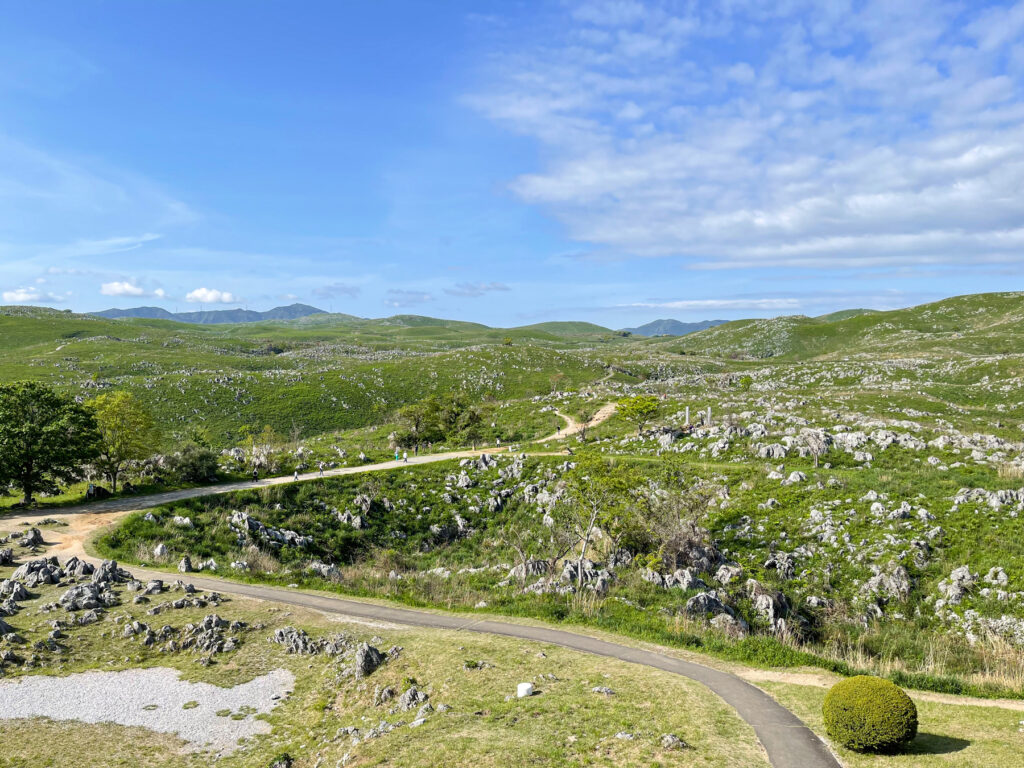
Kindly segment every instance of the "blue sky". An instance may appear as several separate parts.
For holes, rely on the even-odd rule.
[[[583,319],[619,328],[663,316],[687,320],[825,312],[847,307],[893,308],[967,292],[1021,289],[1024,272],[1024,3],[758,1],[641,3],[634,0],[526,2],[232,2],[53,0],[46,3],[7,3],[0,13],[0,296],[5,304],[44,304],[83,311],[150,304],[179,309],[272,306],[297,301],[368,317],[412,312],[509,326],[553,319]]]

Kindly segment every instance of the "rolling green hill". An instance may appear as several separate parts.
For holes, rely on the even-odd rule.
[[[317,315],[298,319],[235,324],[202,325],[143,318],[110,319],[43,308],[0,307],[0,381],[42,380],[86,398],[108,388],[128,389],[142,396],[164,427],[168,439],[188,425],[202,424],[219,445],[233,444],[241,427],[269,425],[282,434],[299,424],[306,435],[385,423],[397,408],[434,394],[463,393],[476,402],[511,401],[549,392],[555,384],[571,389],[603,377],[606,368],[586,354],[575,354],[600,336],[604,345],[618,341],[601,328],[602,333],[564,338],[541,327],[507,330],[471,323],[409,315],[367,320],[346,315]]]
[[[1020,349],[1021,324],[1024,319],[1024,293],[992,293],[961,296],[905,309],[882,312],[853,310],[817,317],[791,316],[760,320],[735,321],[691,335],[681,342],[682,348],[689,353],[725,358],[754,359],[776,358],[801,360],[872,356],[893,357],[928,355],[944,357],[1012,353]]]
[[[919,357],[939,361],[962,356],[988,356],[1020,350],[1024,294],[1004,293],[965,296],[889,312],[849,310],[814,318],[795,316],[731,322],[680,338],[633,338],[590,323],[554,322],[507,329],[407,314],[372,320],[339,314],[239,324],[201,325],[158,319],[109,319],[44,308],[0,307],[0,381],[42,380],[86,398],[108,388],[124,388],[141,394],[170,433],[201,422],[220,445],[233,443],[241,427],[268,424],[284,434],[298,423],[309,434],[386,424],[398,408],[433,394],[461,392],[477,402],[510,403],[561,389],[577,389],[612,374],[620,384],[727,373],[759,359],[786,362]],[[1012,377],[1018,367],[1010,357],[988,374]],[[946,384],[967,385],[958,379]]]
[[[568,321],[555,321],[517,327],[510,330],[522,333],[538,332],[544,334],[567,338],[601,336],[616,333],[609,329],[592,323]]]

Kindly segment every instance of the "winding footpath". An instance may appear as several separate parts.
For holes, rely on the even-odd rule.
[[[328,594],[249,584],[191,573],[187,577],[197,588],[282,604],[299,606],[327,613],[408,626],[482,633],[558,645],[572,650],[638,664],[685,676],[706,686],[736,710],[739,716],[753,728],[773,768],[841,768],[841,764],[820,739],[797,717],[762,690],[732,674],[720,670],[658,652],[610,642],[553,627],[518,624],[359,601]],[[67,528],[45,531],[47,542],[53,546],[51,553],[67,557],[74,555],[98,562],[85,551],[85,541],[98,529],[112,524],[131,512],[186,499],[295,482],[293,475],[168,492],[142,497],[116,499],[73,507],[38,510],[0,518],[4,525],[30,523],[45,516],[67,523]],[[415,464],[425,464],[501,452],[499,448],[480,451],[461,451],[412,457],[406,462],[400,460],[324,471],[325,477],[391,470]],[[584,426],[560,412],[568,426],[557,434],[534,442],[542,444],[580,432]],[[592,426],[610,417],[615,409],[612,403],[600,409],[586,426]],[[174,581],[183,575],[136,568],[148,577]],[[320,479],[319,472],[300,475],[299,482]]]

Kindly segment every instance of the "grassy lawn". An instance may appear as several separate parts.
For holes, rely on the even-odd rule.
[[[861,754],[833,745],[842,762],[850,768],[934,768],[945,766],[960,768],[1014,768],[1021,765],[1024,758],[1024,735],[1021,731],[1024,711],[998,707],[935,702],[909,692],[917,705],[919,716],[919,734],[904,754],[890,755]],[[759,684],[781,703],[789,708],[826,740],[821,709],[827,689],[815,686],[773,682]]]
[[[71,674],[89,669],[116,670],[160,665],[181,670],[186,679],[233,686],[278,668],[288,668],[296,677],[294,692],[266,717],[274,730],[216,762],[222,766],[265,766],[276,753],[289,752],[299,768],[336,764],[348,752],[352,765],[461,766],[524,764],[618,766],[766,766],[752,731],[724,703],[694,682],[666,673],[519,640],[378,625],[350,624],[302,609],[282,609],[237,598],[213,608],[188,608],[147,616],[145,606],[123,605],[111,609],[107,618],[94,625],[68,628],[63,653],[40,652],[40,666],[32,670],[6,666],[6,677],[28,674]],[[210,754],[187,752],[178,737],[126,726],[33,720],[0,722],[0,767],[63,766],[73,744],[75,766],[197,767],[210,764]],[[261,627],[243,633],[241,649],[217,656],[214,666],[202,667],[192,652],[162,653],[121,637],[120,629],[129,619],[181,627],[215,611],[228,620],[239,619]],[[402,646],[401,654],[362,682],[340,675],[346,663],[321,656],[291,656],[267,640],[275,628],[287,625],[303,627],[312,637],[342,632],[381,647]],[[390,686],[402,692],[413,678],[435,708],[448,704],[450,711],[432,713],[418,729],[403,727],[355,746],[339,729],[354,725],[365,732],[382,721],[410,723],[417,712],[390,713],[387,706],[373,706],[375,688]],[[32,608],[55,599],[62,589],[44,586],[19,614],[7,619],[32,645],[51,629]],[[675,733],[692,747],[681,751],[664,751],[659,742],[664,733]],[[533,681],[539,693],[531,698],[505,700],[521,681]],[[611,687],[613,696],[592,692],[595,686]],[[634,735],[633,739],[615,738],[621,731]]]

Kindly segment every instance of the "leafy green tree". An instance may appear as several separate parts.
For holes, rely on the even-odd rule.
[[[95,418],[90,410],[43,384],[30,381],[0,385],[0,483],[12,483],[22,491],[26,505],[31,503],[36,492],[54,493],[61,483],[69,483],[79,478],[82,466],[97,456],[99,437]]]
[[[118,479],[126,463],[133,460],[142,460],[152,454],[157,447],[161,435],[151,415],[137,397],[127,391],[116,391],[102,394],[87,403],[94,413],[98,426],[100,437],[99,453],[94,462],[101,472],[110,479],[113,492],[117,491]]]
[[[621,416],[636,426],[639,434],[647,424],[657,415],[659,408],[658,399],[652,395],[638,395],[620,400],[618,404],[618,411]]]
[[[396,431],[395,440],[400,447],[409,447],[426,442],[446,441],[471,442],[478,439],[481,433],[482,417],[478,409],[471,404],[462,393],[451,393],[442,398],[431,396],[420,402],[405,407],[397,413],[402,428]]]
[[[396,439],[399,445],[403,447],[411,447],[420,443],[431,442],[441,437],[438,421],[439,403],[436,397],[430,397],[423,401],[406,406],[399,411],[398,418],[403,427],[398,432]]]

